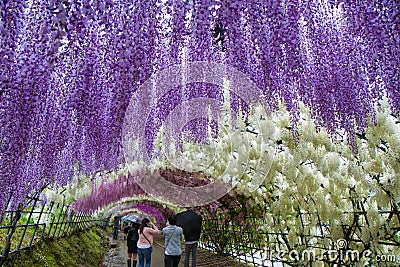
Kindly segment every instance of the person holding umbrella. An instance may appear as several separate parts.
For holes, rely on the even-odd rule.
[[[192,253],[192,267],[196,267],[196,258],[198,243],[201,233],[202,221],[202,217],[194,212],[193,210],[188,210],[177,214],[177,225],[183,227],[183,233],[185,240],[185,255],[184,266],[189,267],[190,255]]]
[[[168,226],[162,229],[162,233],[165,238],[165,246],[164,259],[165,267],[178,267],[181,257],[182,252],[181,247],[181,241],[183,233],[182,227],[176,226],[177,219],[175,215],[171,215],[168,219]]]

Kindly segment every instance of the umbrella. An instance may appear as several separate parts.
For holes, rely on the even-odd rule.
[[[177,220],[177,226],[183,227],[183,231],[185,238],[186,241],[195,241],[199,240],[201,231],[202,219],[202,217],[191,210],[187,210],[187,211],[176,214]]]
[[[134,213],[123,217],[122,218],[121,220],[129,222],[131,222],[135,223],[140,224],[143,219],[146,218],[148,218],[143,214],[138,213]]]

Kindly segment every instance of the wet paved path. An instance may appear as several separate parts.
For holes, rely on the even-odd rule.
[[[112,240],[111,234],[109,237],[110,242],[116,244],[116,248],[111,248],[109,252],[104,261],[103,267],[127,267],[127,249],[126,240],[124,240],[123,234],[119,234],[119,240]],[[199,249],[197,255],[197,267],[246,267],[247,265],[235,261],[227,257],[217,255],[205,250]],[[152,257],[152,262],[151,267],[164,267],[164,239],[162,235],[159,235],[154,238],[154,241]],[[184,257],[184,249],[179,267],[183,267]],[[181,247],[184,248],[184,245]]]
[[[118,240],[112,240],[112,238],[110,235],[109,238],[111,243],[117,243],[116,248],[111,248],[106,258],[103,266],[112,267],[127,267],[127,248],[126,241],[123,234],[119,234]],[[164,267],[164,240],[162,235],[159,235],[154,238],[155,241],[153,246],[152,261],[151,267]],[[183,267],[183,261],[181,260],[179,267]]]

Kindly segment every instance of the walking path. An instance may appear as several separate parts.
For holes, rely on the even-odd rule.
[[[104,261],[103,267],[127,267],[127,249],[126,240],[124,240],[124,234],[119,234],[118,240],[112,240],[112,235],[109,236],[110,244],[115,244],[115,247],[111,246],[109,252]],[[246,267],[247,265],[237,262],[234,260],[227,257],[217,255],[203,249],[199,249],[197,253],[197,267]],[[155,236],[154,241],[152,257],[152,267],[164,267],[164,239],[162,235],[157,235],[159,236]],[[183,247],[183,252],[181,260],[179,267],[183,267],[184,257],[184,244]]]

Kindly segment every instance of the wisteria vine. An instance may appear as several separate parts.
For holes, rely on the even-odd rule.
[[[127,197],[139,196],[143,196],[146,194],[140,187],[132,177],[130,178],[127,176],[121,176],[111,182],[107,181],[102,181],[98,188],[94,182],[92,185],[92,191],[88,195],[76,200],[73,204],[73,208],[78,211],[83,211],[92,213],[98,209],[107,205],[111,203]]]
[[[121,129],[125,110],[133,93],[152,74],[173,64],[198,60],[214,61],[230,65],[242,71],[254,80],[266,100],[271,111],[277,108],[279,99],[283,99],[294,123],[298,118],[298,100],[302,101],[311,107],[319,126],[326,126],[329,132],[333,133],[342,128],[351,136],[363,131],[369,121],[374,118],[373,104],[384,96],[388,97],[393,115],[398,116],[400,109],[400,38],[399,7],[397,1],[389,0],[343,1],[262,1],[181,1],[141,0],[133,2],[105,0],[95,1],[63,1],[53,0],[27,1],[17,0],[0,2],[0,200],[0,213],[4,213],[7,204],[12,210],[32,191],[39,190],[49,183],[64,185],[71,180],[76,169],[86,173],[116,168],[123,160],[121,149]],[[206,85],[196,85],[182,90],[185,97],[172,96],[168,102],[176,107],[182,100],[198,96],[199,89],[212,99],[217,97],[208,93]],[[155,112],[154,121],[162,121],[163,112]],[[149,127],[159,127],[156,123],[148,123]]]

